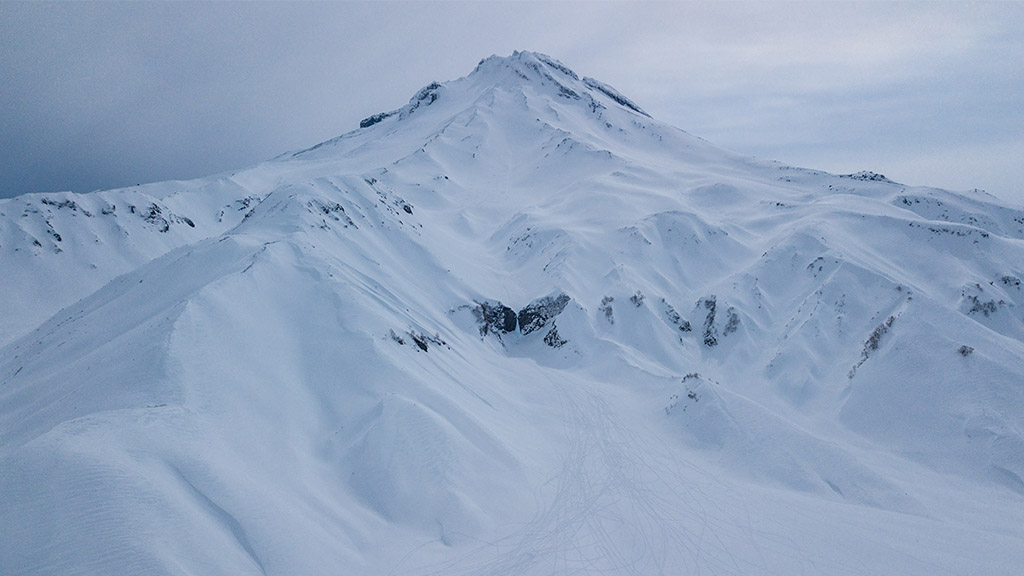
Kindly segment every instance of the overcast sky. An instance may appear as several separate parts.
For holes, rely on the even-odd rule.
[[[82,192],[162,180],[190,178],[245,167],[287,151],[305,148],[355,128],[362,117],[403,106],[420,86],[467,75],[481,58],[520,49],[547,53],[580,73],[612,85],[657,118],[734,151],[837,173],[874,170],[901,182],[960,190],[980,188],[1016,204],[1024,204],[1024,3],[775,3],[526,3],[522,2],[422,3],[19,3],[0,1],[0,197],[38,191],[72,190]]]

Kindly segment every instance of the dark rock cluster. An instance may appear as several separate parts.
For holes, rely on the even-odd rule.
[[[568,342],[558,334],[553,319],[560,314],[571,300],[568,295],[561,293],[556,296],[547,296],[535,300],[518,312],[498,301],[487,301],[477,302],[472,311],[482,336],[492,333],[500,337],[518,330],[524,335],[549,327],[543,342],[554,348],[559,348]]]
[[[555,297],[544,297],[534,301],[522,309],[518,314],[518,322],[520,330],[524,335],[543,328],[549,320],[561,313],[570,300],[568,295],[562,293]]]
[[[485,301],[483,302],[477,302],[477,306],[473,309],[473,313],[477,321],[482,337],[492,332],[499,335],[513,332],[517,326],[517,316],[515,311],[499,302],[495,301]]]

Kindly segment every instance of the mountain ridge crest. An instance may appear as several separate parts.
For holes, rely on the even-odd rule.
[[[609,101],[629,111],[652,118],[633,101],[611,86],[590,77],[581,77],[570,68],[559,61],[543,53],[527,51],[514,51],[511,56],[503,57],[495,55],[482,59],[470,74],[460,79],[444,82],[432,82],[418,91],[404,107],[375,114],[361,120],[359,124],[360,129],[368,128],[394,116],[403,117],[412,113],[422,106],[428,106],[438,99],[449,86],[463,81],[490,83],[495,87],[522,85],[544,86],[550,83],[557,89],[556,95],[565,99],[583,100],[595,110],[604,106],[598,99]]]

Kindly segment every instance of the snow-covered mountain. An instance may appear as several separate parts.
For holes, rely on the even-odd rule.
[[[486,58],[465,78],[424,87],[403,108],[369,117],[353,133],[233,174],[85,194],[31,194],[0,202],[0,573],[5,574],[927,574],[1018,574],[1024,555],[1024,212],[986,196],[902,185],[870,172],[836,175],[742,157],[659,122],[614,89],[538,53]]]

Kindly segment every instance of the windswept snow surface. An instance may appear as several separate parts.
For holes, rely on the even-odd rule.
[[[650,118],[628,97],[541,54],[486,58],[468,77],[425,87],[405,107],[366,119],[362,128],[315,147],[234,174],[87,194],[36,194],[0,201],[0,574],[364,574],[371,575],[770,574],[1019,574],[1024,555],[1024,213],[985,196],[906,186],[869,172],[840,176],[741,157]]]

